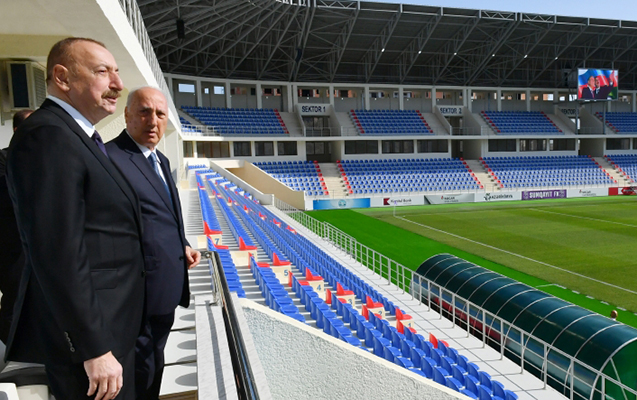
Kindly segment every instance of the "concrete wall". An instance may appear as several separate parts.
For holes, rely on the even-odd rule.
[[[362,109],[362,103],[360,98],[356,97],[350,98],[336,98],[334,102],[334,108],[336,112],[348,112],[353,109]]]
[[[588,131],[592,131],[595,133],[599,133],[601,134],[604,129],[604,125],[601,120],[596,117],[593,113],[591,113],[589,107],[582,107],[579,112],[580,128],[582,128],[584,132]],[[610,128],[606,127],[607,133],[612,131]]]
[[[262,193],[267,194],[275,194],[277,198],[299,209],[305,209],[304,193],[301,191],[294,191],[252,164],[246,162],[239,168],[227,168],[228,171],[243,180]]]
[[[467,397],[376,356],[323,333],[300,322],[245,299],[240,299],[240,303],[261,364],[265,373],[272,398],[281,400],[312,399],[351,399],[436,400],[466,399]]]
[[[503,100],[502,103],[502,111],[527,111],[526,101],[520,100]]]
[[[254,187],[247,182],[240,178],[231,171],[244,167],[247,163],[242,160],[212,161],[206,160],[203,164],[209,163],[211,169],[212,169],[230,181],[239,186],[243,189],[249,192],[264,205],[272,204],[274,200],[272,194],[265,194]],[[196,161],[191,164],[198,164]]]
[[[467,107],[463,107],[463,124],[464,128],[470,128],[475,131],[476,135],[480,134],[482,127],[486,127],[486,133],[493,133],[493,130],[489,127],[481,116],[477,114],[473,114]]]
[[[561,111],[559,106],[555,106],[552,113],[553,114],[551,117],[556,119],[563,123],[567,128],[571,130],[572,131],[568,133],[574,133],[576,129],[576,124],[566,115]]]
[[[8,121],[5,121],[4,125],[0,125],[0,149],[5,149],[3,148],[9,147],[8,146],[13,135],[12,125],[12,121],[6,120]]]
[[[483,144],[488,140],[463,140],[463,157],[466,159],[478,159],[483,155],[482,150]]]

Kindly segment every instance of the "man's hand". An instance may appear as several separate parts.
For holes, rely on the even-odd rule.
[[[200,262],[201,258],[201,253],[198,251],[193,249],[189,246],[185,246],[185,253],[188,264],[188,269],[190,269],[194,267]]]
[[[95,400],[107,400],[114,399],[119,393],[123,385],[123,370],[121,365],[116,359],[110,351],[101,356],[91,359],[84,362],[84,367],[89,379],[89,388],[87,393],[87,397],[96,394]]]

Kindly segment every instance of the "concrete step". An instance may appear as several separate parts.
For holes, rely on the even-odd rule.
[[[635,182],[631,178],[626,176],[626,175],[619,171],[603,157],[594,157],[593,159],[607,172],[609,173],[612,178],[616,181],[619,186],[630,186]]]
[[[320,163],[319,166],[329,193],[331,197],[335,197],[340,198],[348,196],[348,192],[345,186],[341,176],[340,171],[335,163]]]
[[[499,185],[493,179],[491,175],[489,175],[487,171],[482,164],[482,163],[477,160],[465,160],[468,166],[476,176],[480,182],[483,186],[486,192],[492,192],[500,190]]]

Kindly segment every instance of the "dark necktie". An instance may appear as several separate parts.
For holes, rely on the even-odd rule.
[[[169,188],[165,180],[163,179],[159,169],[159,164],[158,164],[156,156],[154,152],[150,152],[152,153],[148,156],[149,163],[150,162],[153,169],[156,173],[163,184],[167,192],[169,198],[172,202],[172,199]]]
[[[93,140],[104,155],[108,157],[108,155],[103,141],[101,137],[97,131],[94,131],[93,135],[91,136],[92,140]]]

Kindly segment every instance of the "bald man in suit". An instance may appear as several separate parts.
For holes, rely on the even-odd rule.
[[[131,183],[140,200],[144,230],[143,241],[147,273],[146,288],[146,317],[143,330],[136,342],[136,388],[138,400],[158,400],[164,366],[164,348],[174,320],[175,308],[179,305],[188,308],[190,297],[187,270],[199,263],[201,254],[191,248],[185,236],[179,195],[171,175],[169,161],[156,147],[166,131],[168,120],[168,109],[167,102],[162,92],[155,88],[144,87],[129,93],[125,114],[126,128],[118,137],[106,144],[109,155]]]

